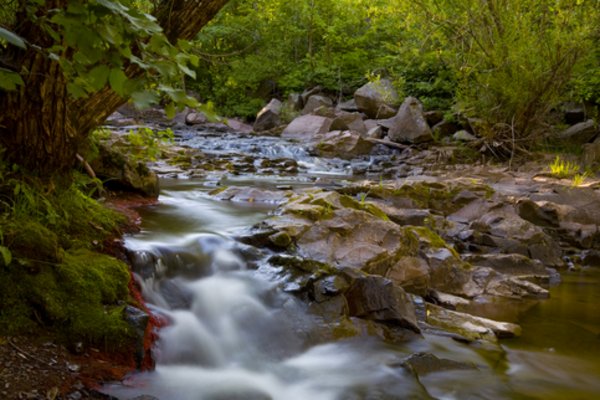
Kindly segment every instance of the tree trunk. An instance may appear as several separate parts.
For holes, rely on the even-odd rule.
[[[127,100],[107,87],[83,99],[73,101],[67,94],[67,82],[57,62],[51,60],[30,47],[27,51],[16,50],[3,60],[6,64],[6,59],[20,70],[28,70],[28,75],[23,77],[25,84],[16,91],[8,92],[0,92],[0,144],[5,150],[4,158],[42,177],[49,177],[66,172],[74,166],[77,161],[75,156],[79,147],[87,138],[89,133]],[[203,26],[210,21],[228,0],[162,0],[155,13],[168,39],[174,43],[177,39],[193,39]],[[40,28],[32,24],[22,24],[16,32],[30,42],[47,48],[53,42]],[[46,0],[46,9],[63,9],[68,5],[68,0]],[[134,66],[129,66],[125,73],[130,77],[140,76],[143,72]]]

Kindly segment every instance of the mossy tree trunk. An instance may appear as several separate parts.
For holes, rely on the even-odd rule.
[[[83,99],[74,100],[67,92],[68,81],[58,63],[38,49],[51,47],[53,39],[31,20],[26,18],[23,12],[15,33],[36,46],[29,46],[27,50],[11,49],[2,54],[0,65],[18,71],[27,71],[23,85],[16,91],[0,92],[0,144],[5,150],[4,158],[44,178],[64,173],[73,167],[76,162],[75,154],[90,132],[127,100],[108,87],[102,89]],[[210,21],[228,0],[161,0],[154,13],[169,40],[174,43],[178,39],[193,39],[203,26]],[[52,10],[65,10],[70,0],[47,0],[44,8],[37,11],[43,13]],[[131,64],[126,69],[126,75],[131,78],[142,75],[143,71]]]

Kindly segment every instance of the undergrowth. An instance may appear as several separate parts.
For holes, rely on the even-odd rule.
[[[119,226],[125,222],[124,217],[89,196],[98,183],[77,172],[72,179],[42,182],[0,162],[0,335],[35,333],[42,329],[52,332],[68,341],[81,341],[111,349],[116,349],[131,339],[131,330],[123,318],[123,309],[128,299],[129,270],[126,264],[103,253],[105,241],[119,234]]]
[[[566,178],[574,176],[579,172],[579,166],[575,163],[561,159],[558,155],[554,160],[549,166],[551,175],[554,177],[561,179],[562,178]]]

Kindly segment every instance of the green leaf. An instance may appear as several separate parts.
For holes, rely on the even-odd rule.
[[[81,98],[86,96],[86,93],[84,88],[78,84],[74,83],[75,82],[71,82],[67,84],[67,89],[69,93],[70,94],[76,99]]]
[[[117,68],[110,69],[109,81],[111,88],[121,96],[125,95],[126,91],[124,85],[127,80],[128,79],[126,75],[122,70]]]
[[[109,75],[111,71],[109,67],[105,65],[99,65],[91,70],[87,75],[87,79],[93,89],[98,90],[102,89],[107,82]]]
[[[96,0],[96,3],[101,5],[114,12],[119,14],[123,14],[127,12],[129,9],[120,3],[107,0]]]
[[[195,55],[189,55],[189,60],[191,65],[195,67],[198,67],[199,65],[199,57]]]
[[[8,265],[11,263],[12,259],[12,255],[10,251],[7,247],[3,246],[0,246],[0,253],[3,259],[4,263],[4,265]]]
[[[24,39],[12,32],[0,27],[0,39],[2,39],[11,44],[20,48],[25,49],[27,48],[26,43]]]
[[[166,117],[169,119],[173,119],[175,116],[176,112],[176,108],[174,103],[169,103],[165,108]]]
[[[159,99],[155,94],[147,91],[141,91],[132,93],[131,97],[134,103],[137,108],[146,108],[153,104],[157,103]]]
[[[25,85],[21,77],[18,73],[0,67],[0,90],[5,90],[7,91],[16,89],[18,85]]]

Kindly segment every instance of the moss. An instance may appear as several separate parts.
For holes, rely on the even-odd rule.
[[[436,233],[430,229],[426,227],[420,226],[410,226],[406,229],[410,231],[417,237],[417,240],[421,243],[425,243],[429,248],[436,249],[445,248],[449,250],[455,258],[460,260],[460,256],[456,250],[452,247],[442,238]]]
[[[111,257],[90,250],[100,249],[105,240],[119,233],[119,224],[124,223],[126,218],[84,194],[80,188],[86,185],[75,174],[75,183],[66,186],[58,182],[48,184],[22,177],[0,177],[0,193],[6,201],[0,203],[0,208],[3,213],[0,219],[0,245],[7,247],[13,256],[10,265],[0,266],[0,334],[12,334],[32,333],[41,329],[52,332],[66,340],[79,340],[92,344],[115,348],[130,341],[130,329],[123,316],[123,309],[128,299],[129,270],[125,264]]]
[[[9,324],[7,333],[14,331],[31,330],[37,323],[41,323],[69,341],[81,340],[89,344],[102,345],[114,349],[129,343],[132,337],[131,329],[123,317],[123,309],[128,296],[128,284],[130,277],[127,265],[109,256],[82,249],[66,252],[62,263],[55,265],[46,265],[38,273],[30,273],[14,264],[2,271],[3,294],[0,304],[2,308],[0,315],[0,322]],[[6,287],[7,282],[15,287],[11,289]],[[16,322],[9,322],[13,318],[19,318]],[[17,311],[10,308],[17,305]]]
[[[16,219],[8,222],[4,225],[2,229],[4,233],[4,245],[9,248],[14,258],[29,262],[31,261],[38,260],[45,262],[59,262],[62,258],[63,252],[59,245],[59,239],[56,234],[38,222],[31,220]]]
[[[219,187],[214,189],[209,192],[209,195],[214,196],[215,196],[223,192],[229,188],[229,186],[221,186]]]

